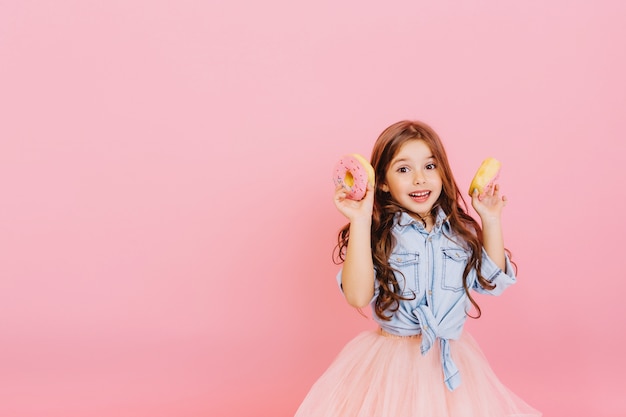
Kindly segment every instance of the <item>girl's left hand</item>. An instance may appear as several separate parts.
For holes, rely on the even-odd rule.
[[[472,205],[483,221],[488,219],[499,218],[503,208],[506,204],[507,199],[506,196],[500,196],[499,184],[494,185],[491,185],[485,188],[480,195],[476,189],[472,195]]]

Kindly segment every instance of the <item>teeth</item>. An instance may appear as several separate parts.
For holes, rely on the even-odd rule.
[[[426,196],[431,192],[427,191],[423,191],[425,192],[415,193],[411,193],[410,196],[415,197],[422,197]]]

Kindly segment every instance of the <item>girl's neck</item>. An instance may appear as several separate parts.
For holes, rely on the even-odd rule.
[[[435,222],[432,213],[423,213],[425,214],[417,213],[413,213],[412,216],[414,219],[422,223],[426,231],[430,232],[431,231],[433,227]]]

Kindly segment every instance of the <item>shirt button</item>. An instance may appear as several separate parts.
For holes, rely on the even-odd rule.
[[[428,295],[432,295],[432,290],[428,290]]]

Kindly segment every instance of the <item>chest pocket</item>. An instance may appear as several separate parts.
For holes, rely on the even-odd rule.
[[[464,250],[460,248],[442,248],[443,263],[442,268],[442,278],[441,283],[442,289],[456,292],[464,290],[463,281],[463,273],[466,265],[469,259],[469,254]]]
[[[396,278],[402,290],[402,295],[416,295],[419,291],[419,281],[418,277],[419,255],[418,253],[392,253],[392,254],[389,260],[390,265],[393,269],[402,273],[402,276],[396,272]]]

